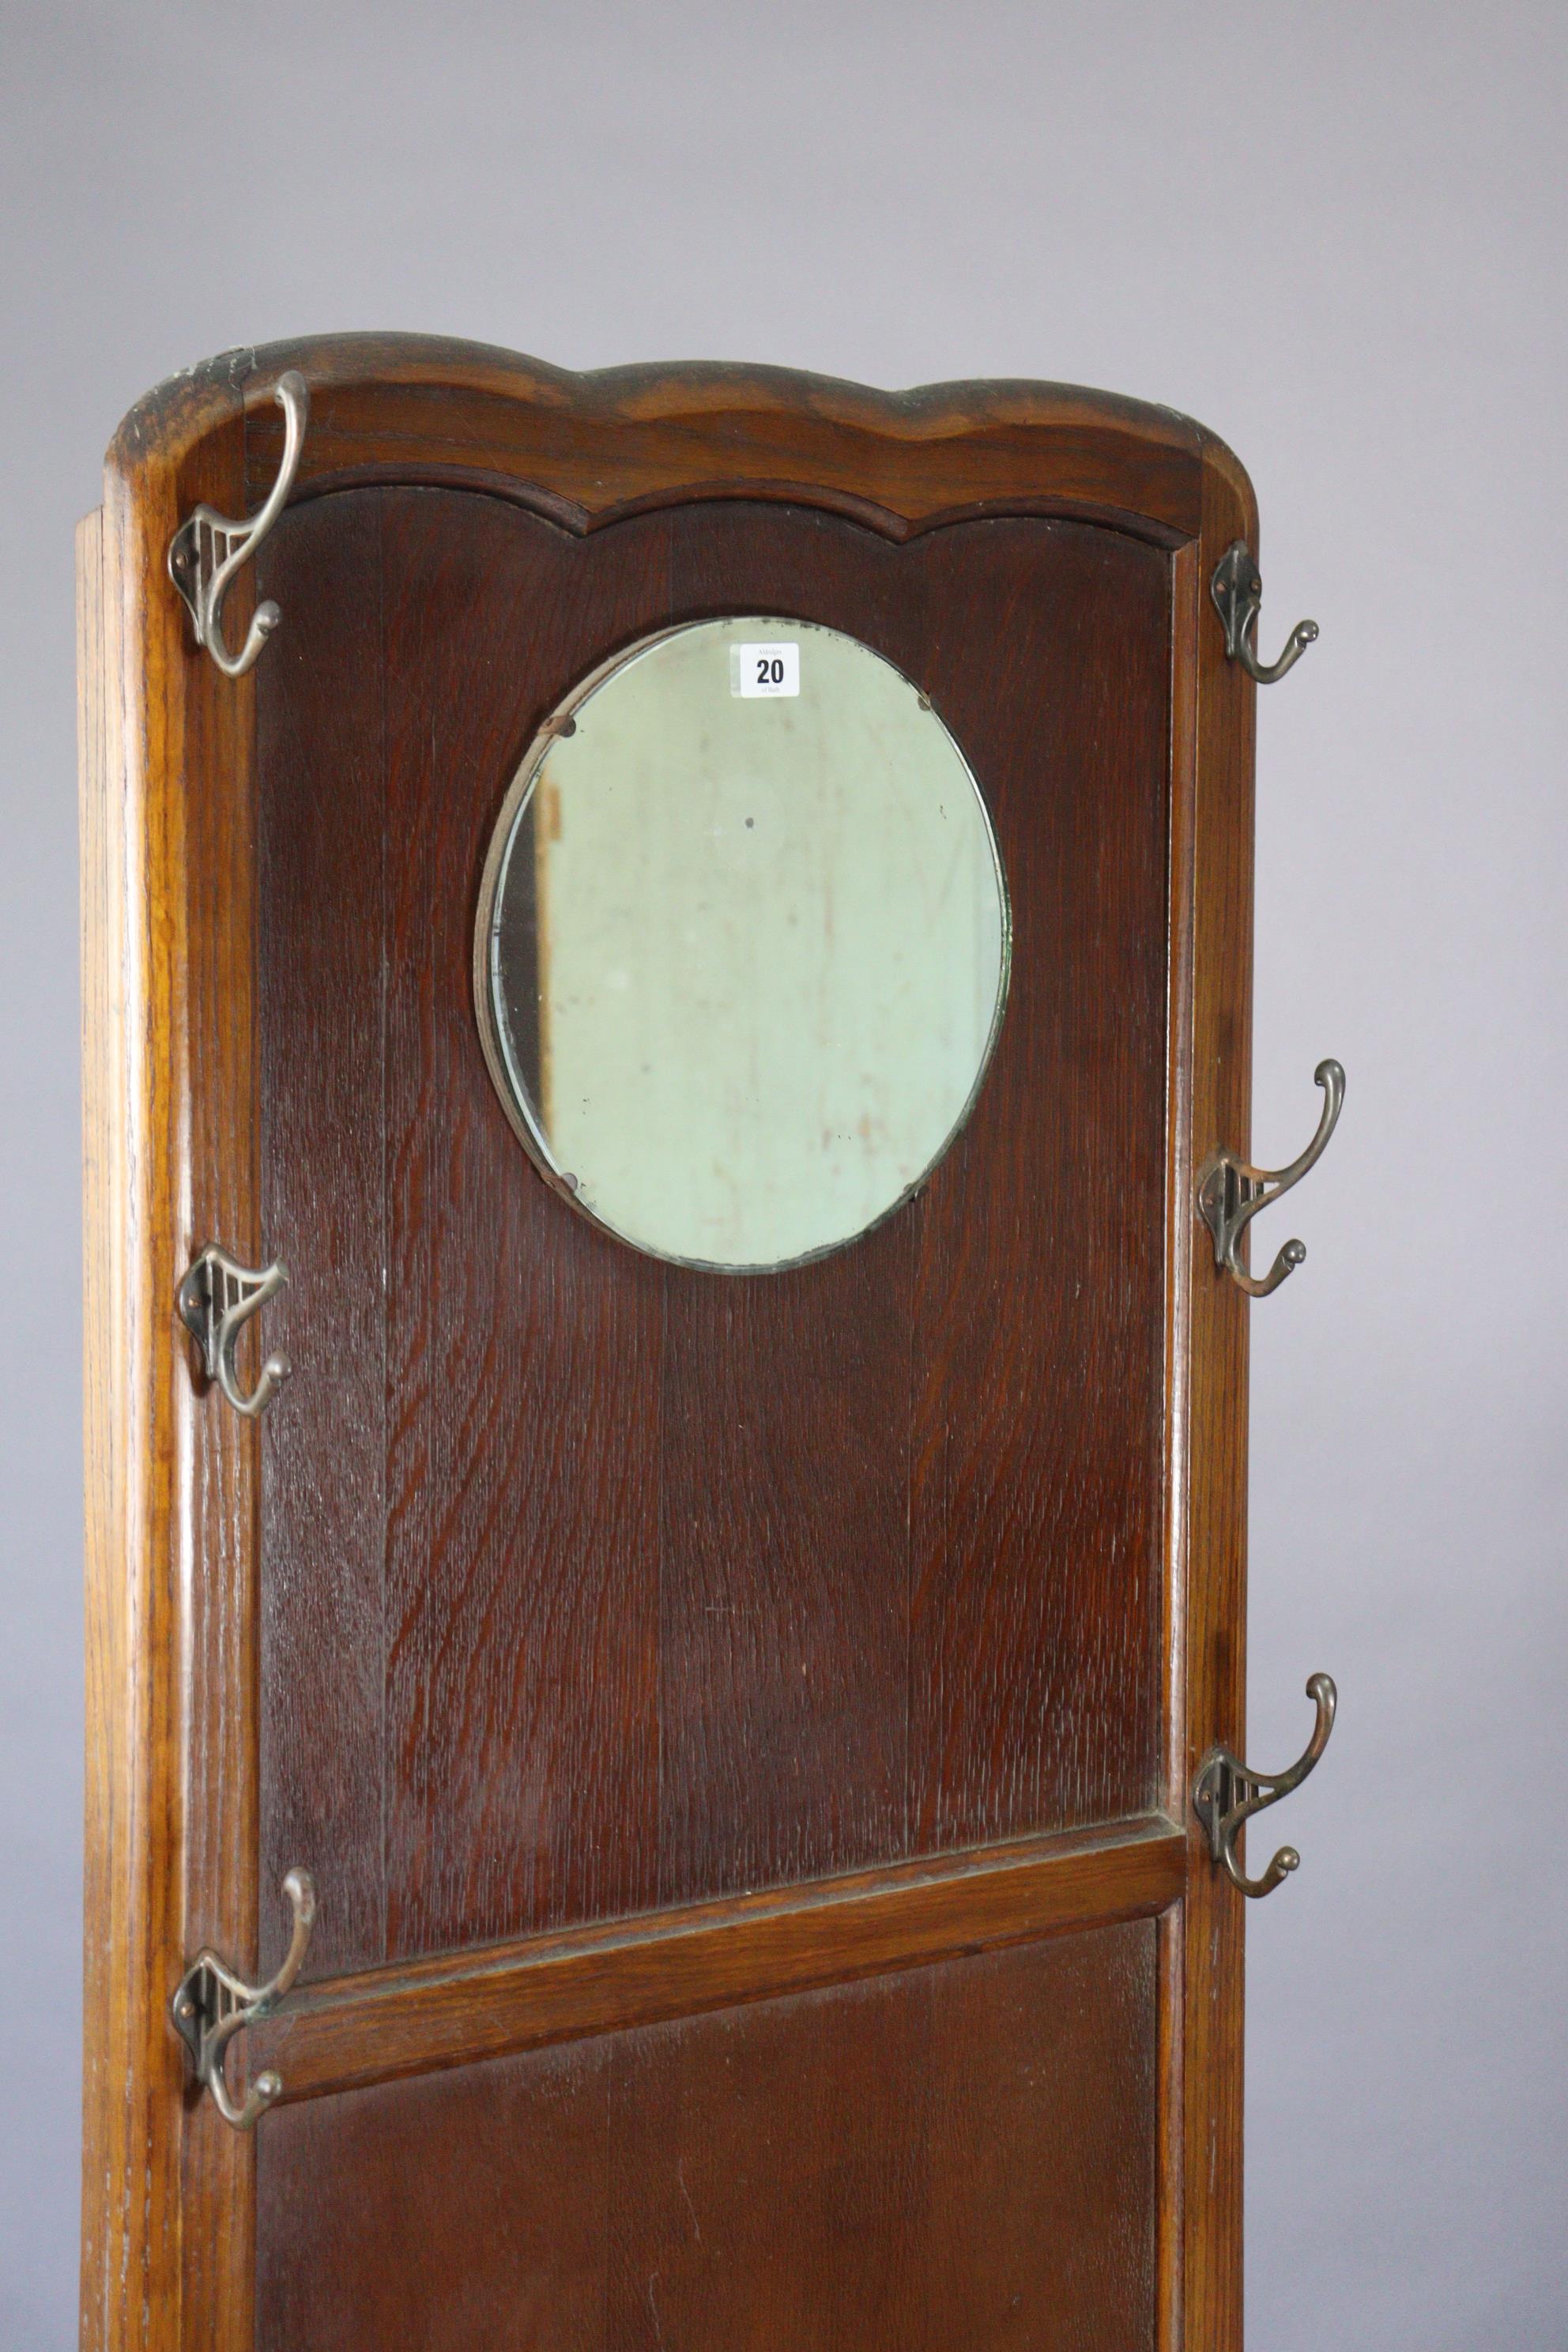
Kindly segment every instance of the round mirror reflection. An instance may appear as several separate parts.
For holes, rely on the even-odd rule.
[[[476,945],[476,993],[488,1062],[514,1127],[541,1168],[597,1223],[654,1255],[715,1269],[754,1272],[796,1263],[846,1244],[894,1210],[928,1176],[973,1104],[1006,995],[1009,934],[1005,887],[990,824],[973,774],[940,719],[899,670],[855,639],[817,625],[752,616],[691,625],[648,639],[584,681],[532,745],[508,798],[487,864]]]

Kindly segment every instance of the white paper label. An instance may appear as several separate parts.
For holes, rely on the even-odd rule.
[[[797,697],[800,691],[800,649],[798,642],[782,641],[763,644],[735,644],[730,648],[731,696],[744,698]]]

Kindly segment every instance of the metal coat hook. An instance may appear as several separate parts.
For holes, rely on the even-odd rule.
[[[1263,586],[1258,570],[1247,544],[1239,539],[1230,545],[1216,567],[1211,582],[1211,594],[1224,626],[1227,658],[1239,661],[1257,684],[1273,683],[1282,677],[1320,635],[1317,622],[1308,619],[1295,625],[1279,656],[1271,666],[1258,662],[1255,643]]]
[[[250,2129],[282,2092],[281,2077],[270,2068],[258,2074],[241,2105],[229,2094],[225,2069],[226,2047],[238,2032],[271,2013],[293,1986],[305,1958],[316,1914],[316,1889],[310,1873],[299,1867],[289,1871],[282,1883],[294,1916],[289,1950],[280,1968],[264,1986],[248,1986],[216,1952],[205,1948],[184,1975],[171,2000],[173,2024],[192,2054],[197,2079],[206,2087],[224,2119],[237,2130]]]
[[[1214,1235],[1215,1265],[1226,1271],[1252,1297],[1268,1296],[1307,1257],[1305,1244],[1293,1237],[1279,1250],[1268,1273],[1260,1278],[1250,1275],[1239,1253],[1248,1224],[1257,1213],[1300,1181],[1320,1160],[1335,1129],[1343,1103],[1346,1081],[1342,1065],[1331,1057],[1320,1062],[1313,1076],[1326,1097],[1316,1133],[1306,1150],[1284,1169],[1270,1171],[1243,1161],[1226,1150],[1214,1153],[1201,1172],[1197,1194],[1197,1210]]]
[[[240,1387],[234,1356],[238,1335],[245,1323],[288,1283],[287,1269],[279,1260],[261,1270],[247,1268],[216,1244],[208,1244],[184,1275],[176,1296],[180,1319],[202,1349],[206,1379],[216,1381],[231,1407],[245,1418],[258,1418],[265,1412],[291,1371],[287,1356],[276,1353],[267,1358],[254,1391],[247,1396]]]
[[[1338,1694],[1332,1678],[1325,1673],[1315,1673],[1307,1679],[1306,1693],[1315,1703],[1318,1717],[1308,1747],[1297,1763],[1277,1776],[1252,1771],[1227,1748],[1216,1745],[1205,1756],[1193,1783],[1192,1802],[1207,1835],[1211,1858],[1222,1867],[1243,1894],[1254,1899],[1268,1895],[1300,1866],[1300,1855],[1292,1846],[1279,1848],[1260,1878],[1248,1879],[1237,1854],[1237,1842],[1247,1821],[1290,1793],[1312,1772],[1326,1748],[1334,1722]]]
[[[190,612],[198,646],[205,646],[220,669],[229,677],[240,677],[253,667],[264,644],[282,617],[276,603],[267,599],[256,608],[243,649],[236,656],[228,652],[222,631],[222,608],[227,589],[237,573],[272,528],[288,499],[296,478],[309,410],[309,392],[303,374],[290,369],[279,379],[273,395],[285,413],[285,444],[279,474],[265,502],[255,515],[238,522],[222,516],[206,504],[198,505],[175,533],[169,549],[170,575]]]

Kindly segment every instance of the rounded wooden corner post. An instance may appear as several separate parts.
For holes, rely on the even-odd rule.
[[[1180,1407],[1173,1416],[1168,1810],[1187,1832],[1186,1898],[1166,1923],[1166,1985],[1181,2042],[1168,2052],[1173,2164],[1166,2319],[1173,2344],[1205,2352],[1242,2352],[1244,1904],[1210,1859],[1187,1795],[1197,1759],[1215,1739],[1242,1738],[1246,1711],[1247,1300],[1233,1283],[1216,1280],[1194,1208],[1196,1171],[1217,1137],[1250,1133],[1255,689],[1239,665],[1229,661],[1207,590],[1216,562],[1238,535],[1257,544],[1257,504],[1246,472],[1222,442],[1204,435],[1201,532],[1180,557],[1173,772],[1188,807],[1173,842],[1187,869],[1184,883],[1173,858],[1173,936],[1185,976],[1173,1003],[1172,1257],[1176,1297],[1172,1370]]]
[[[107,455],[104,508],[82,528],[79,565],[84,1051],[87,1742],[81,2346],[96,2352],[251,2352],[254,2258],[254,2149],[187,2091],[184,2053],[171,2028],[168,2001],[191,1950],[208,1939],[242,1954],[255,1946],[255,1435],[230,1415],[200,1412],[174,1304],[178,1276],[210,1228],[252,1244],[257,1193],[251,842],[253,696],[197,651],[166,566],[173,532],[196,501],[245,508],[245,362],[223,359],[174,381],[132,410]]]

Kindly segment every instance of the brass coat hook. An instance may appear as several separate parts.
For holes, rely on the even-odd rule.
[[[1268,1895],[1300,1866],[1300,1855],[1292,1846],[1281,1847],[1259,1878],[1248,1879],[1237,1856],[1237,1843],[1246,1822],[1294,1790],[1313,1771],[1326,1747],[1335,1720],[1337,1692],[1332,1677],[1321,1671],[1309,1677],[1305,1692],[1316,1703],[1317,1717],[1311,1738],[1298,1762],[1279,1775],[1251,1771],[1229,1748],[1216,1745],[1205,1756],[1193,1783],[1192,1802],[1208,1838],[1211,1859],[1221,1865],[1243,1895],[1255,1898]]]
[[[316,1890],[309,1871],[294,1867],[282,1882],[294,1916],[290,1942],[282,1966],[264,1986],[250,1987],[210,1948],[203,1948],[182,1979],[170,2003],[174,2025],[191,2053],[197,2079],[210,2094],[223,2118],[236,2129],[248,2130],[281,2094],[282,2079],[270,2068],[258,2074],[242,2104],[236,2103],[228,2089],[225,2069],[226,2045],[244,2029],[271,2013],[293,1986],[305,1958],[316,1914]]]
[[[1197,1210],[1214,1236],[1215,1265],[1226,1271],[1252,1297],[1268,1296],[1307,1257],[1305,1244],[1294,1238],[1283,1244],[1266,1276],[1254,1277],[1241,1259],[1240,1248],[1248,1225],[1257,1213],[1300,1181],[1320,1160],[1333,1132],[1342,1108],[1346,1081],[1343,1066],[1331,1056],[1319,1063],[1313,1076],[1326,1097],[1315,1135],[1305,1150],[1284,1169],[1271,1171],[1243,1161],[1226,1150],[1213,1153],[1199,1176]]]
[[[1308,619],[1295,625],[1279,656],[1271,666],[1259,663],[1255,643],[1262,591],[1259,571],[1246,541],[1238,540],[1231,544],[1215,570],[1210,592],[1224,627],[1227,658],[1239,661],[1249,677],[1259,685],[1275,682],[1285,676],[1320,633],[1317,622]]]
[[[273,1353],[265,1362],[254,1391],[247,1396],[240,1387],[235,1360],[236,1344],[242,1326],[288,1283],[287,1268],[278,1260],[261,1271],[246,1267],[214,1243],[205,1246],[182,1278],[176,1297],[179,1318],[201,1348],[206,1379],[216,1381],[231,1407],[245,1418],[258,1418],[264,1412],[290,1372],[287,1356]]]
[[[257,607],[242,651],[230,655],[222,632],[222,605],[233,579],[271,530],[289,498],[297,475],[309,409],[309,391],[302,373],[291,369],[279,377],[273,394],[285,414],[285,445],[279,474],[264,504],[254,516],[237,522],[205,504],[198,505],[173,537],[168,560],[171,577],[192,615],[197,645],[205,647],[219,668],[229,677],[240,677],[253,667],[265,642],[282,618],[277,603],[268,599]]]

